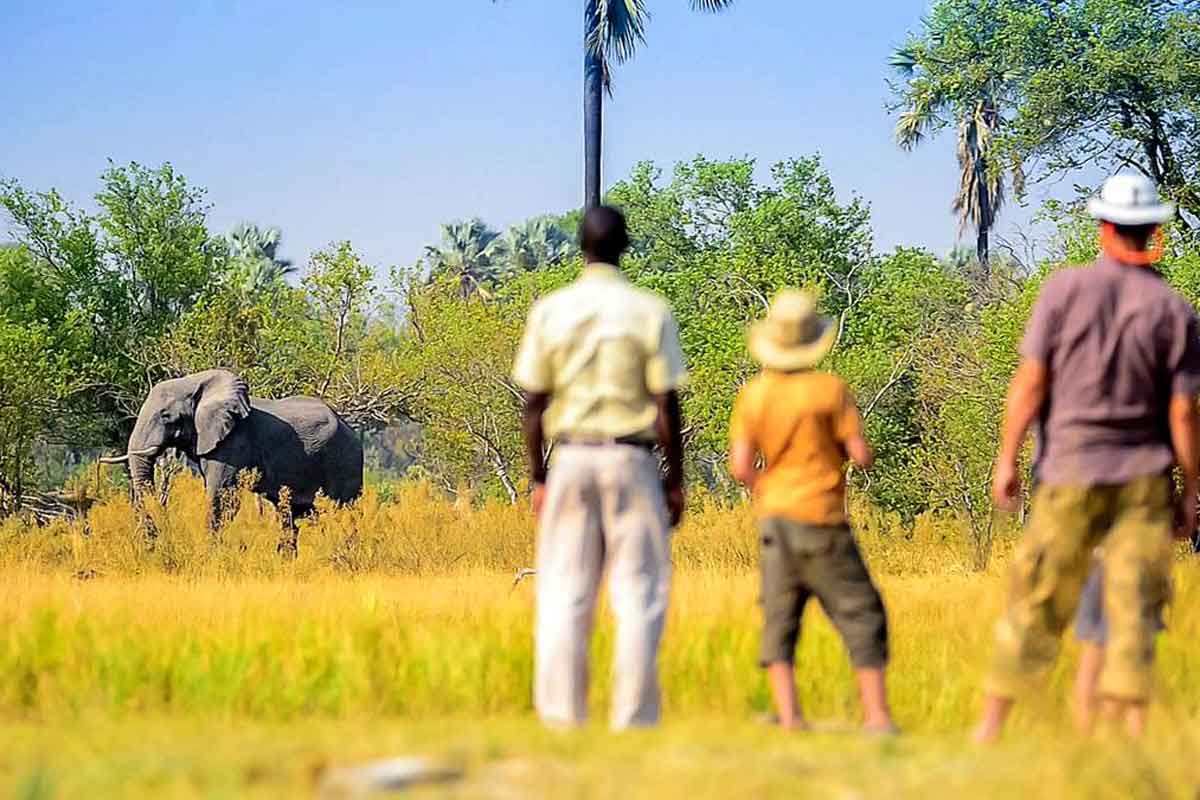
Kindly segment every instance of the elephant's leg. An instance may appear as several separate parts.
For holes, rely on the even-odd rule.
[[[277,551],[293,559],[298,555],[298,528],[297,521],[312,514],[314,509],[313,498],[302,495],[290,495],[285,502],[281,502],[279,507],[283,528],[282,536]]]
[[[137,529],[146,545],[149,551],[154,551],[156,547],[159,536],[159,530],[155,521],[148,511],[143,507],[136,508]]]
[[[282,530],[280,539],[277,545],[277,552],[286,558],[293,559],[297,557],[298,553],[298,528],[294,518],[289,515],[284,516]]]
[[[236,486],[236,469],[229,465],[214,461],[206,461],[203,466],[204,482],[209,505],[208,525],[211,532],[215,535],[223,524],[236,513],[236,496],[228,490]]]
[[[136,527],[137,530],[150,552],[155,550],[159,532],[157,526],[146,505],[146,496],[144,492],[138,491],[135,487],[132,491],[131,498]]]

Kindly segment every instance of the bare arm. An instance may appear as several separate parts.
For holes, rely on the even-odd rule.
[[[665,487],[672,525],[678,525],[682,517],[684,501],[683,491],[684,475],[683,465],[682,414],[678,393],[673,390],[655,397],[658,412],[656,420],[656,433],[665,458],[667,471],[665,482]]]
[[[1010,509],[1016,501],[1020,491],[1019,460],[1021,447],[1031,425],[1041,412],[1046,401],[1048,372],[1045,364],[1037,360],[1025,359],[1020,364],[1010,384],[1006,404],[1006,411],[1002,430],[1000,451],[997,460],[993,484],[993,498],[997,506]]]
[[[1031,425],[1041,412],[1046,399],[1047,379],[1047,369],[1042,362],[1030,360],[1022,360],[1010,384],[1006,405],[1006,412],[1002,431],[1000,459],[1016,463],[1025,437]]]
[[[848,458],[859,468],[865,470],[870,469],[874,463],[874,452],[870,445],[864,436],[859,435],[849,439],[845,444],[846,453]]]
[[[550,395],[546,393],[526,393],[522,417],[522,427],[527,456],[530,466],[531,481],[535,486],[544,484],[547,476],[547,467],[544,460],[544,444],[543,415],[549,404]]]
[[[748,441],[738,440],[731,444],[729,459],[729,466],[732,476],[749,490],[753,492],[760,473],[757,463],[758,452],[754,445]]]
[[[1174,395],[1170,401],[1169,414],[1169,426],[1176,463],[1181,473],[1183,485],[1179,508],[1178,535],[1182,538],[1194,539],[1196,525],[1196,500],[1200,485],[1200,448],[1197,443],[1198,415],[1195,397],[1188,395]]]

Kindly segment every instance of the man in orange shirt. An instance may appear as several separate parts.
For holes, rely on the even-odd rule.
[[[774,300],[766,320],[755,325],[748,336],[750,353],[765,369],[740,391],[731,423],[730,467],[734,476],[752,491],[761,533],[762,601],[765,623],[760,662],[767,670],[780,724],[787,729],[807,728],[798,702],[794,678],[794,659],[801,618],[808,599],[815,595],[850,651],[866,716],[865,728],[877,732],[895,733],[886,698],[887,626],[884,606],[858,550],[845,514],[845,469],[847,458],[863,469],[871,466],[874,456],[862,432],[862,421],[849,387],[837,376],[811,370],[831,349],[837,332],[829,320],[817,314],[813,300],[804,292],[785,290]]]

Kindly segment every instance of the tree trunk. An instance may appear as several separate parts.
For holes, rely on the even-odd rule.
[[[596,0],[584,0],[585,16],[584,107],[585,210],[598,206],[601,201],[602,116],[604,84],[604,70],[601,56],[593,51],[589,44],[596,21]]]
[[[977,254],[981,269],[985,277],[990,276],[990,266],[989,262],[990,258],[990,232],[988,226],[984,225],[980,225],[977,231]]]

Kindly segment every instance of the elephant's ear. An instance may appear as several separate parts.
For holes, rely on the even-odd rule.
[[[228,372],[219,372],[201,385],[195,413],[195,421],[197,436],[197,455],[205,455],[212,452],[230,434],[237,423],[249,415],[250,409],[248,386],[244,380]]]

